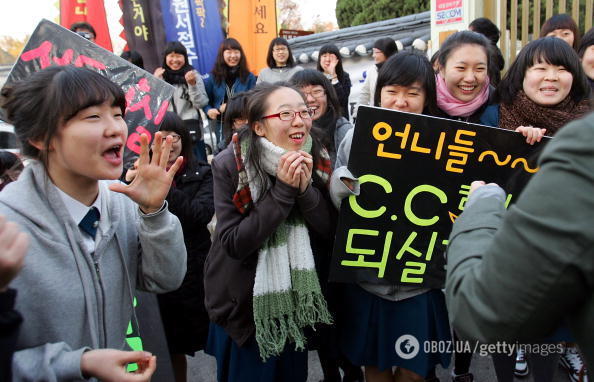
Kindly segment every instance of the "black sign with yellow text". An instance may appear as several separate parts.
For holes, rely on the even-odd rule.
[[[498,183],[508,194],[506,205],[517,198],[532,174],[538,171],[537,160],[549,137],[531,147],[522,135],[512,131],[457,121],[372,107],[360,107],[358,114],[348,166],[349,170],[359,179],[361,191],[359,196],[351,196],[342,201],[333,254],[330,281],[383,283],[442,288],[445,280],[445,250],[453,221],[463,211],[472,180]]]

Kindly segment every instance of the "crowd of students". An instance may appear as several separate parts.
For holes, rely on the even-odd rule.
[[[592,363],[592,347],[579,336],[588,331],[563,323],[563,312],[555,310],[557,320],[544,324],[527,310],[524,328],[537,321],[539,330],[528,330],[532,337],[516,332],[472,305],[472,299],[489,298],[472,287],[473,282],[492,290],[493,277],[468,279],[460,270],[473,266],[488,275],[466,243],[470,231],[455,227],[445,295],[442,290],[381,283],[335,284],[327,281],[339,205],[345,197],[360,194],[359,181],[347,167],[354,135],[348,105],[351,83],[337,48],[332,44],[321,47],[316,70],[295,65],[289,43],[280,37],[270,41],[266,67],[257,78],[250,71],[240,42],[229,37],[221,43],[213,70],[205,80],[189,63],[186,49],[179,41],[167,44],[162,65],[153,73],[175,87],[172,103],[151,145],[143,134],[139,159],[121,175],[126,137],[124,92],[104,77],[84,68],[50,67],[5,90],[2,105],[22,146],[22,153],[33,159],[17,180],[0,192],[0,214],[21,227],[0,219],[0,296],[2,345],[17,349],[12,359],[2,353],[1,376],[17,381],[98,379],[105,381],[147,381],[155,370],[155,358],[150,353],[125,351],[125,333],[130,317],[135,321],[133,301],[135,287],[159,294],[159,305],[177,382],[186,380],[186,356],[202,350],[216,358],[218,381],[305,381],[307,377],[307,350],[317,349],[326,381],[437,381],[435,366],[449,367],[451,353],[421,353],[407,360],[393,350],[396,339],[407,333],[421,342],[466,339],[497,341],[499,332],[484,327],[501,328],[502,338],[567,343],[562,360],[573,380],[588,378],[575,341]],[[420,52],[398,50],[392,39],[382,38],[373,45],[374,66],[370,68],[358,104],[470,122],[513,130],[523,135],[529,145],[565,130],[565,125],[591,113],[594,84],[594,28],[582,37],[570,16],[558,15],[544,23],[541,37],[526,45],[501,79],[502,57],[497,51],[498,30],[488,19],[475,20],[469,30],[451,34],[430,59]],[[525,353],[493,359],[499,382],[528,373]],[[452,381],[472,382],[471,353],[455,353]],[[535,382],[551,381],[560,355],[543,360],[531,359]],[[502,198],[497,186],[473,184],[475,210]],[[209,165],[203,140],[201,114],[214,124],[219,144]],[[566,284],[583,290],[569,291],[583,298],[564,305],[569,313],[592,294],[593,269],[585,268],[583,283]],[[484,252],[505,251],[510,258],[520,257],[526,246],[503,246],[505,235],[492,244],[484,239]],[[533,228],[540,220],[525,221],[516,216],[509,240],[521,240],[523,224]],[[592,215],[591,196],[568,190],[579,201],[585,215]],[[592,264],[591,232],[581,243],[584,264]],[[540,304],[539,293],[526,294],[524,304]],[[137,362],[139,371],[126,374],[124,365]],[[567,238],[559,230],[559,239],[572,254]],[[474,225],[465,212],[461,224]],[[591,114],[586,125],[583,130],[593,130]],[[550,295],[563,299],[560,289]]]

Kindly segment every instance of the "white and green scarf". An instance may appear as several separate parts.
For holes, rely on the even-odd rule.
[[[332,318],[322,293],[317,275],[307,227],[296,205],[289,215],[265,241],[259,250],[253,293],[253,308],[257,342],[259,347],[261,357],[264,361],[270,357],[280,355],[287,343],[294,342],[297,351],[305,349],[306,339],[303,330],[306,326],[314,327],[317,323],[332,324]],[[259,138],[256,143],[261,147],[261,169],[270,175],[275,177],[280,158],[286,151],[264,138]],[[244,183],[247,177],[250,195],[254,203],[267,191],[263,189],[255,170],[246,163],[244,177],[240,173],[238,189],[246,188]],[[327,181],[329,177],[327,166],[329,160],[327,151],[321,153],[323,165],[316,166],[316,171],[322,180]],[[312,146],[312,140],[309,136],[302,150],[310,153]],[[242,141],[241,148],[241,157],[245,159],[248,145]]]

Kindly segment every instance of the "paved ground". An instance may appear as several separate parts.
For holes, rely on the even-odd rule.
[[[188,358],[189,374],[188,382],[207,382],[216,381],[216,364],[214,358],[201,352],[192,358]],[[492,362],[490,357],[483,357],[475,354],[471,367],[471,372],[474,374],[476,382],[497,382]],[[309,352],[309,373],[308,382],[316,382],[321,381],[323,377],[316,352]],[[438,366],[438,376],[442,382],[450,381],[451,369],[445,370]],[[559,367],[553,382],[570,382],[564,370]],[[516,378],[513,382],[534,382],[530,374],[529,376],[521,379]]]

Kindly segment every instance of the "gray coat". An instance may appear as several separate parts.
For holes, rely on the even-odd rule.
[[[590,371],[594,369],[594,144],[594,112],[587,117],[565,126],[545,148],[539,160],[540,170],[530,181],[515,204],[505,212],[503,191],[492,185],[481,187],[470,196],[464,211],[454,224],[447,251],[447,265],[446,296],[450,320],[462,338],[473,338],[490,343],[501,341],[525,343],[542,339],[566,322],[580,347]]]
[[[176,289],[181,283],[186,270],[186,251],[179,220],[165,208],[153,214],[142,214],[135,203],[126,196],[107,190],[108,182],[100,181],[101,211],[107,212],[110,224],[109,229],[98,237],[94,255],[84,248],[82,234],[67,210],[57,189],[50,181],[41,163],[35,161],[22,172],[19,180],[8,185],[0,194],[0,214],[17,223],[30,237],[30,244],[23,269],[11,285],[18,290],[17,309],[25,318],[21,328],[13,361],[13,381],[59,381],[82,380],[80,365],[81,355],[85,350],[103,348],[126,349],[125,336],[128,324],[133,316],[133,294],[136,287],[148,291],[160,293]]]

